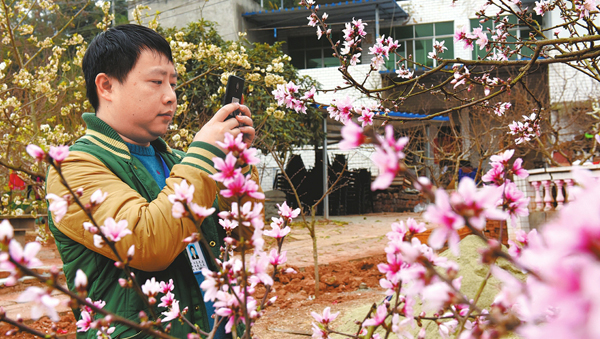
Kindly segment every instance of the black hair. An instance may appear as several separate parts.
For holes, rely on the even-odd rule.
[[[173,62],[171,49],[169,43],[160,35],[155,31],[151,29],[140,25],[132,24],[127,24],[114,27],[97,35],[90,44],[84,56],[82,64],[86,85],[86,94],[88,99],[95,110],[98,111],[99,101],[96,89],[95,79],[99,73],[104,73],[122,83],[133,68],[143,50],[150,50],[161,54],[168,58],[169,62]]]
[[[472,167],[471,163],[469,162],[471,161],[464,160],[460,160],[459,165],[459,167]]]

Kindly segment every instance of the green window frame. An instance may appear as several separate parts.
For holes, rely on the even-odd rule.
[[[329,42],[324,36],[319,39],[314,35],[308,36],[288,37],[288,54],[292,59],[291,61],[292,65],[298,69],[307,69],[327,67],[334,67],[340,65],[338,58],[333,56],[333,50]],[[332,40],[335,41],[343,39],[341,32],[332,32]]]
[[[439,56],[445,59],[454,59],[454,45],[453,41],[454,31],[454,21],[441,22],[413,25],[400,26],[392,27],[390,36],[399,41],[400,46],[397,50],[398,54],[405,58],[412,55],[414,61],[428,67],[435,67],[438,61],[427,58],[428,54],[433,51],[434,41],[443,42],[447,50]],[[403,59],[394,54],[386,62],[385,66],[390,70],[396,69],[402,65],[397,63]],[[404,61],[405,67],[414,68],[414,64]]]
[[[507,38],[507,42],[516,42],[518,39],[529,40],[529,34],[533,31],[526,26],[520,29],[518,25],[507,31],[512,35]],[[491,39],[488,29],[492,29],[494,24],[492,19],[480,24],[479,19],[470,19],[471,30],[480,26],[483,26],[483,31],[488,33],[488,38]],[[480,50],[478,45],[474,44],[472,54],[473,60],[484,59],[489,53],[484,49]],[[523,47],[521,50],[521,54],[514,54],[508,59],[515,60],[525,57],[531,57],[533,50],[527,47]],[[522,24],[513,14],[507,15],[509,24]],[[541,24],[542,22],[542,17],[534,14],[532,18]]]

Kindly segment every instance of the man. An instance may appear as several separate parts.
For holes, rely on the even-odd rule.
[[[195,276],[183,240],[192,233],[200,231],[211,248],[202,248],[218,257],[225,233],[216,216],[219,210],[228,209],[231,202],[218,195],[219,189],[216,182],[208,176],[216,171],[211,160],[216,156],[225,157],[224,151],[215,142],[224,140],[226,132],[236,136],[242,132],[249,147],[255,134],[249,108],[238,104],[230,104],[222,108],[197,133],[187,153],[173,150],[159,137],[166,132],[176,110],[175,88],[177,77],[169,45],[165,39],[150,29],[136,25],[122,25],[99,34],[90,45],[83,59],[87,96],[96,113],[84,113],[83,118],[87,125],[86,134],[71,147],[69,156],[62,164],[61,170],[72,189],[83,188],[82,203],[88,203],[92,194],[99,189],[108,194],[107,199],[94,210],[93,218],[101,226],[107,218],[126,220],[132,233],[116,243],[117,252],[124,258],[130,246],[135,245],[135,255],[130,263],[140,284],[153,277],[158,281],[174,281],[173,293],[182,308],[189,307],[187,318],[206,332],[210,330],[208,314]],[[63,268],[69,289],[73,291],[76,271],[81,268],[88,277],[88,295],[93,301],[101,300],[107,303],[104,308],[134,321],[139,321],[139,311],[148,311],[134,290],[120,287],[117,279],[126,278],[124,271],[115,267],[116,257],[108,246],[96,247],[91,233],[84,230],[83,223],[90,220],[83,211],[73,203],[64,218],[57,222],[49,217],[49,225],[64,263]],[[201,206],[218,208],[216,212],[202,222],[201,230],[197,230],[194,223],[186,218],[174,219],[167,196],[174,193],[174,185],[184,180],[195,186],[194,202]],[[62,196],[68,193],[55,171],[50,170],[47,180],[47,192]],[[116,328],[111,337],[140,338],[146,335],[114,323]],[[174,319],[170,335],[186,338],[191,328]],[[78,333],[78,338],[96,338],[96,330]],[[248,166],[241,171],[249,173],[257,183],[257,170]],[[224,119],[237,108],[244,114],[232,119]],[[75,317],[80,318],[80,310],[74,309]],[[155,308],[158,314],[167,309]]]

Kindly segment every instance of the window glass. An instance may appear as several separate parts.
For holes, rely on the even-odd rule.
[[[296,50],[296,51],[291,50],[287,53],[291,58],[291,62],[293,66],[299,69],[303,69],[306,67],[305,64],[305,60],[304,51],[300,50]]]
[[[427,57],[428,53],[433,51],[433,41],[430,39],[425,39],[421,40],[414,40],[415,51],[414,60],[419,63],[423,65],[429,66],[433,66],[433,60],[428,58]]]
[[[323,67],[322,64],[322,56],[321,54],[322,50],[320,49],[315,49],[311,50],[306,50],[306,68],[318,68]]]
[[[332,52],[328,52],[327,50],[324,50],[325,55],[323,59],[324,68],[325,67],[329,67],[340,66],[340,62],[338,58],[331,56]],[[326,54],[329,53],[329,56]]]
[[[519,37],[523,40],[529,40],[529,33],[532,31],[526,26],[522,26],[522,28],[514,27],[513,29],[509,30],[509,34],[513,36],[506,37],[508,42],[515,42],[518,40],[514,37]],[[533,54],[533,50],[527,47],[523,47],[521,50],[521,55],[513,54],[510,58],[510,60],[514,60],[518,59],[522,57],[529,57]],[[470,19],[471,29],[472,29],[481,25],[485,28],[492,28],[493,24],[493,20],[489,20],[482,24],[480,23],[478,19]],[[479,47],[475,44],[472,54],[473,59],[475,60],[479,58],[484,58],[489,54],[484,50],[479,50]],[[518,20],[516,16],[512,15],[508,15],[508,22],[512,24],[516,24]],[[542,20],[541,16],[536,15],[532,15],[532,18],[537,21],[541,26]],[[489,32],[488,34],[488,38],[491,39]]]
[[[450,22],[445,22],[435,23],[435,34],[438,35],[453,35],[454,33],[454,22],[452,21],[448,21]]]
[[[432,36],[434,35],[433,28],[433,24],[422,24],[418,25],[415,25],[415,37],[423,37]]]
[[[400,27],[395,27],[394,32],[394,38],[397,39],[411,39],[414,37],[413,32],[413,26],[398,26]]]
[[[445,41],[445,46],[449,49],[441,55],[443,58],[454,59],[453,37],[454,33],[454,21],[443,22],[427,24],[422,24],[411,26],[400,26],[393,28],[394,38],[399,40],[400,46],[397,50],[398,54],[405,58],[412,58],[414,61],[427,66],[432,67],[436,64],[435,60],[427,58],[428,54],[433,51],[433,45],[435,41]],[[412,63],[404,63],[405,67],[413,68]],[[397,69],[400,65],[396,64]],[[392,63],[386,63],[387,66]],[[397,56],[396,61],[400,58]]]

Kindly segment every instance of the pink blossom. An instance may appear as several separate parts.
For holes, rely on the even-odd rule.
[[[189,206],[191,211],[195,216],[199,218],[203,218],[207,217],[211,215],[215,212],[215,208],[211,207],[212,208],[207,208],[203,206],[199,206],[198,204],[192,202]]]
[[[174,289],[174,284],[172,278],[171,280],[170,278],[168,283],[166,283],[162,281],[159,283],[160,293],[162,293],[164,294],[170,291],[173,291]]]
[[[224,228],[226,232],[230,232],[238,226],[238,222],[235,220],[224,219],[220,219],[219,222],[220,225]]]
[[[226,198],[229,198],[233,196],[242,197],[246,193],[245,188],[245,182],[246,184],[245,177],[240,173],[236,173],[231,179],[227,179],[224,183],[227,189],[221,191],[221,195]]]
[[[445,45],[444,47],[445,41],[442,41],[440,42],[436,40],[433,46],[436,51],[436,52],[440,54],[445,52],[448,49]]]
[[[456,319],[452,319],[446,322],[438,323],[438,333],[440,334],[441,338],[446,339],[450,338],[450,334],[453,333],[456,328],[457,324],[458,326],[458,322]]]
[[[455,67],[454,78],[451,82],[451,84],[455,84],[454,85],[453,89],[455,89],[459,86],[467,84],[466,83],[466,81],[470,79],[470,73],[468,68],[463,66],[464,72],[462,75],[460,72],[458,68],[459,67]]]
[[[444,243],[448,240],[448,246],[457,256],[459,251],[458,244],[460,240],[457,230],[464,226],[464,218],[454,212],[450,204],[448,195],[442,188],[435,191],[435,204],[430,205],[427,210],[423,215],[425,219],[432,223],[438,224],[438,227],[433,230],[429,238],[429,243],[432,248],[437,249],[443,247]]]
[[[90,199],[90,202],[94,205],[98,205],[102,203],[107,197],[108,193],[104,192],[104,193],[99,189],[93,193]]]
[[[514,174],[521,178],[526,178],[529,176],[529,172],[521,167],[523,160],[520,158],[518,158],[514,161],[512,169]]]
[[[385,322],[385,318],[387,318],[387,306],[384,304],[378,306],[374,317],[369,319],[365,320],[362,325],[364,327],[374,326],[378,326],[384,323]]]
[[[549,9],[550,1],[548,0],[543,0],[539,1],[536,1],[535,4],[534,11],[535,11],[537,15],[543,16]]]
[[[330,323],[334,320],[336,319],[339,314],[339,312],[333,313],[330,312],[330,307],[326,307],[323,312],[322,314],[317,313],[313,311],[314,312],[311,312],[312,317],[319,323],[325,325],[329,324]]]
[[[402,78],[409,79],[410,79],[413,77],[414,73],[414,71],[410,71],[404,67],[404,65],[402,65],[402,67],[399,69],[395,71],[398,76]]]
[[[323,329],[318,325],[314,323],[312,323],[312,329],[313,333],[312,334],[312,338],[323,339],[329,339],[328,332]]]
[[[317,26],[317,30],[316,32],[318,40],[320,40],[321,36],[322,38],[323,31],[322,31],[320,26]]]
[[[169,291],[167,291],[165,295],[161,297],[161,303],[157,305],[159,306],[157,307],[171,307],[176,300],[174,298],[174,294],[173,294]]]
[[[127,257],[128,260],[132,260],[134,256],[135,252],[135,245],[131,245],[129,249],[128,248]]]
[[[504,186],[500,186],[500,190],[504,192],[504,199],[503,204],[506,208],[507,211],[512,218],[513,224],[516,224],[516,217],[521,216],[529,216],[529,211],[528,207],[530,198],[526,197],[525,193],[521,191],[517,188],[516,184],[508,180],[504,184]]]
[[[12,240],[14,236],[14,232],[13,228],[11,224],[8,220],[3,220],[0,224],[0,243],[7,244]]]
[[[179,184],[175,183],[174,186],[174,194],[168,196],[169,201],[174,204],[176,201],[188,203],[191,203],[193,199],[195,189],[193,184],[190,186],[184,178]]]
[[[372,160],[379,168],[379,174],[375,181],[372,182],[371,187],[372,190],[384,189],[388,187],[396,176],[400,170],[400,167],[398,153],[393,151],[388,148],[375,147],[376,151],[372,156]]]
[[[37,242],[31,242],[26,244],[24,249],[18,241],[14,239],[12,239],[9,244],[8,249],[8,253],[11,258],[18,263],[28,268],[38,267],[42,265],[42,262],[35,257],[41,248],[41,244]],[[8,257],[2,258],[1,265],[3,269],[13,270],[17,267],[13,263],[8,260]]]
[[[362,122],[362,129],[366,126],[373,125],[373,121],[374,113],[369,109],[363,107],[361,110],[361,116],[357,118],[359,122]]]
[[[361,54],[360,52],[352,55],[350,61],[350,65],[355,66],[360,62],[360,58]]]
[[[400,280],[399,276],[403,263],[402,257],[399,255],[388,253],[387,256],[387,263],[382,263],[378,264],[378,270],[382,273],[386,274],[386,278],[392,282],[396,282]]]
[[[271,223],[271,225],[272,229],[264,231],[264,235],[267,236],[274,237],[272,238],[280,239],[286,236],[291,230],[292,229],[288,226],[287,226],[282,229],[280,227],[277,223]]]
[[[309,91],[305,92],[305,94],[299,99],[304,100],[314,100],[314,96],[316,92],[316,90],[315,86],[312,86]]]
[[[127,220],[120,220],[119,222],[115,222],[113,218],[110,217],[105,220],[104,226],[100,226],[100,229],[107,239],[112,241],[117,242],[127,235],[132,234],[132,231],[127,228],[128,224]]]
[[[366,138],[363,133],[363,129],[359,126],[350,120],[349,120],[341,130],[342,140],[339,144],[340,150],[348,150],[353,149],[361,145],[365,142]],[[363,125],[364,128],[364,122]]]
[[[333,99],[330,105],[327,110],[331,118],[337,120],[335,121],[340,121],[345,124],[351,117],[353,106],[353,100],[348,95],[343,99]]]
[[[68,208],[69,204],[67,200],[51,193],[46,195],[46,199],[50,200],[50,204],[48,208],[52,213],[52,217],[55,222],[59,222],[66,215]]]
[[[398,339],[412,339],[414,338],[411,333],[413,327],[407,325],[412,325],[414,321],[410,318],[406,318],[400,321],[400,314],[395,313],[392,318],[392,331],[397,335]]]
[[[277,253],[277,249],[272,249],[269,255],[269,263],[272,265],[281,265],[287,262],[287,255],[286,257],[287,252],[285,251],[280,252],[282,253]]]
[[[423,233],[427,230],[425,224],[426,223],[420,222],[418,223],[415,219],[411,218],[408,218],[406,222],[409,231],[415,234]]]
[[[239,158],[244,164],[249,165],[255,165],[259,163],[260,163],[260,159],[255,156],[257,152],[257,148],[250,148],[243,151],[239,154]]]
[[[36,145],[31,144],[26,147],[26,149],[27,153],[38,161],[43,161],[45,158],[46,154],[40,147]]]
[[[473,31],[473,35],[477,37],[476,43],[480,48],[480,50],[483,50],[487,45],[489,41],[487,35],[487,33],[483,32],[481,25],[479,28],[475,28]]]
[[[505,103],[499,103],[494,106],[494,113],[499,116],[503,116],[506,112],[511,106],[511,103],[507,102],[503,102]],[[489,89],[487,94],[486,92],[486,95],[489,95]]]
[[[224,160],[219,157],[215,157],[212,159],[214,164],[214,168],[220,172],[218,172],[209,176],[216,181],[220,182],[224,182],[226,180],[231,179],[237,174],[241,173],[241,169],[236,167],[237,159],[232,153],[228,153]]]
[[[501,166],[495,166],[482,176],[482,181],[488,183],[492,183],[498,186],[502,184],[504,180],[504,168]]]
[[[69,151],[69,147],[67,146],[51,146],[49,151],[48,153],[51,158],[58,163],[62,162],[63,161],[68,157]]]
[[[93,320],[89,313],[86,311],[81,311],[80,320],[79,319],[76,323],[77,327],[78,327],[77,332],[87,332],[90,328],[90,326]]]
[[[235,138],[231,133],[226,133],[224,138],[224,142],[217,141],[217,145],[226,150],[226,153],[231,152],[240,152],[246,149],[246,145],[243,141],[243,135],[242,133],[238,134]]]
[[[508,164],[509,160],[513,157],[515,151],[514,149],[510,149],[495,155],[490,156],[490,162],[491,160],[492,164],[496,163],[504,167]]]
[[[377,307],[376,313],[373,318],[368,319],[364,321],[362,325],[363,327],[374,326],[378,326],[382,324],[383,324],[387,316],[387,305],[383,304]]]
[[[166,316],[162,319],[162,322],[168,322],[175,319],[179,318],[181,313],[180,311],[179,302],[178,300],[174,300],[171,305],[171,307],[168,311],[162,312],[162,315]]]
[[[292,220],[298,216],[300,212],[300,208],[297,208],[293,210],[286,204],[288,203],[284,201],[282,205],[277,204],[278,208],[278,213],[282,218],[287,219],[288,222],[292,222]]]
[[[422,296],[424,301],[423,310],[428,311],[436,311],[441,309],[450,299],[453,292],[451,288],[447,283],[443,282],[438,282],[427,286],[423,289]]]
[[[74,283],[77,290],[85,290],[87,286],[87,277],[85,273],[80,269],[78,269],[75,276]]]
[[[457,191],[452,193],[450,200],[453,210],[467,219],[470,225],[480,230],[484,229],[486,219],[503,220],[508,216],[502,211],[495,208],[498,200],[500,199],[502,191],[500,191],[494,187],[486,186],[482,188],[478,189],[473,180],[469,177],[464,177],[460,182]]]
[[[177,219],[179,219],[183,217],[186,213],[186,211],[185,207],[181,202],[177,201],[173,203],[172,210],[172,216]]]
[[[106,304],[104,301],[100,300],[94,301],[90,298],[89,297],[85,299],[88,303],[92,304],[96,307],[100,309],[102,309],[105,305]],[[82,305],[83,310],[89,312],[87,313],[93,314],[94,312],[90,307],[86,305]]]
[[[264,253],[255,253],[251,258],[249,264],[249,271],[253,274],[248,280],[253,284],[257,284],[261,282],[266,285],[273,285],[273,280],[267,271],[270,259],[268,255]]]
[[[98,234],[94,234],[93,237],[94,246],[98,248],[102,248],[104,244],[104,239]]]
[[[315,27],[317,25],[318,21],[318,16],[317,18],[316,14],[312,13],[307,19],[309,20],[308,25],[308,26]]]
[[[147,280],[144,285],[141,286],[142,292],[148,296],[153,296],[160,292],[161,290],[160,284],[156,280],[153,276],[152,278]]]
[[[49,295],[47,288],[46,290],[39,287],[29,287],[18,297],[17,302],[34,302],[31,306],[31,319],[36,320],[46,314],[52,321],[57,322],[60,318],[56,309],[56,307],[60,305],[60,300]]]

